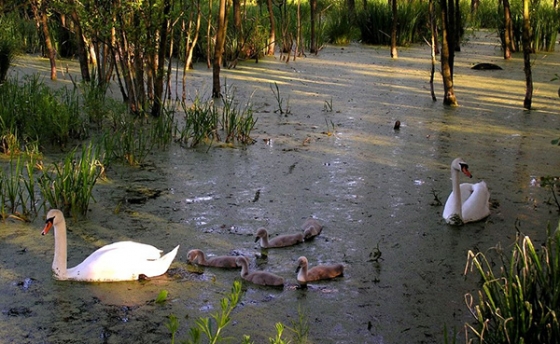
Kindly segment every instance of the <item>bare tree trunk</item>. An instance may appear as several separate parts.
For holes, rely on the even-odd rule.
[[[460,46],[463,28],[462,27],[462,23],[460,7],[459,0],[455,0],[455,5],[453,9],[454,19],[453,23],[454,39],[454,51],[458,51],[457,52],[461,51],[461,46]]]
[[[274,55],[275,49],[276,33],[276,29],[274,16],[272,4],[272,0],[267,0],[267,6],[269,14],[270,22],[270,26],[269,43],[268,48],[267,55],[271,56]]]
[[[301,28],[301,5],[300,0],[297,0],[297,15],[296,44],[295,49],[294,56],[293,60],[295,61],[296,60],[296,56],[300,56],[301,54],[301,33],[302,35]]]
[[[429,17],[431,33],[431,65],[430,86],[432,99],[434,102],[437,101],[434,88],[434,79],[436,60],[437,40],[436,25],[434,4],[434,0],[429,0]]]
[[[398,25],[397,10],[397,0],[391,0],[392,12],[392,19],[391,40],[391,45],[390,52],[391,58],[396,59],[398,58],[397,43],[397,29]]]
[[[208,0],[208,8],[209,6],[208,12],[208,16],[207,23],[208,21],[207,28],[207,67],[208,69],[212,66],[211,61],[211,43],[212,39],[211,34],[212,12],[212,4],[213,0]]]
[[[471,14],[475,14],[477,12],[480,2],[480,0],[471,0]]]
[[[52,43],[50,32],[48,25],[47,9],[49,4],[47,0],[39,1],[41,0],[35,0],[31,2],[31,4],[38,30],[40,28],[42,33],[45,45],[45,55],[49,58],[51,70],[50,76],[51,80],[57,80],[56,59],[56,53]]]
[[[311,18],[310,27],[311,32],[310,35],[310,53],[315,54],[319,53],[318,52],[317,42],[316,39],[316,28],[317,6],[317,0],[309,0],[310,2],[310,14]]]
[[[219,2],[218,23],[216,36],[216,40],[214,52],[213,69],[213,82],[212,97],[217,98],[221,97],[220,74],[220,70],[223,58],[223,54],[225,41],[226,31],[226,0],[220,0]]]
[[[355,6],[356,8],[355,1],[356,0],[346,0],[346,5],[348,10],[350,23],[353,24],[357,23],[356,22],[356,13]]]
[[[502,0],[504,16],[504,21],[503,44],[503,53],[506,60],[511,58],[511,53],[515,51],[513,44],[513,23],[511,17],[510,5],[509,0]]]
[[[443,101],[444,105],[451,105],[455,106],[458,105],[454,92],[453,83],[454,41],[453,43],[454,32],[452,31],[454,19],[453,10],[453,0],[441,0],[442,32],[442,38],[441,61],[444,92],[444,99]]]
[[[71,12],[71,17],[74,24],[75,31],[75,35],[78,45],[78,57],[82,78],[84,81],[88,82],[91,80],[89,71],[88,56],[87,47],[84,39],[80,20],[75,8],[75,4],[74,0],[68,0],[69,5],[72,7]]]
[[[530,110],[532,105],[533,84],[532,80],[531,61],[530,62],[531,57],[530,55],[532,51],[531,47],[530,36],[530,17],[529,0],[523,0],[523,30],[522,35],[523,47],[524,65],[524,69],[526,80],[526,92],[524,102],[524,108]]]
[[[160,28],[158,53],[157,58],[157,67],[155,71],[154,88],[154,96],[151,114],[155,117],[160,117],[163,106],[164,97],[163,93],[164,89],[165,65],[165,57],[167,52],[169,24],[169,14],[171,10],[171,5],[170,0],[164,0],[161,26]]]
[[[186,56],[184,70],[192,69],[193,65],[192,61],[194,49],[197,43],[199,37],[200,31],[202,13],[200,4],[200,0],[196,0],[196,21],[194,31],[194,36],[191,40],[191,32],[193,20],[192,19],[192,11],[189,20],[189,21],[185,44],[186,46]]]

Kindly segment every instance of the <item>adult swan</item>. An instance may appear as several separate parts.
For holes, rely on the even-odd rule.
[[[486,183],[482,181],[476,184],[468,183],[459,184],[459,172],[463,172],[467,177],[472,178],[472,176],[468,169],[468,165],[460,158],[456,158],[451,164],[452,191],[447,200],[443,212],[443,217],[448,224],[453,225],[461,225],[465,223],[477,221],[485,218],[490,214],[489,205],[489,199],[490,195]]]
[[[66,225],[64,214],[59,210],[53,209],[48,212],[46,223],[41,235],[47,234],[50,229],[54,226],[55,250],[52,268],[55,278],[59,280],[70,280],[92,282],[111,282],[136,280],[142,275],[149,277],[159,276],[165,273],[176,256],[179,246],[164,256],[161,256],[162,251],[153,246],[129,241],[118,242],[101,247],[74,268],[67,269],[67,248]]]

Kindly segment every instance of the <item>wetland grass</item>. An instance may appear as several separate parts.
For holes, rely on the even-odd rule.
[[[50,168],[43,168],[42,174],[39,178],[39,186],[44,200],[49,203],[49,208],[57,208],[74,217],[86,214],[91,199],[93,199],[92,192],[95,184],[104,171],[104,167],[101,161],[101,147],[91,144],[82,146],[81,154],[78,154],[76,148],[67,154],[62,162],[54,162]]]
[[[510,256],[506,255],[499,246],[495,251],[501,264],[496,267],[493,259],[488,254],[469,252],[465,272],[473,271],[481,278],[482,286],[475,296],[469,293],[465,295],[465,301],[474,319],[474,323],[465,325],[467,342],[492,343],[556,343],[560,337],[560,324],[558,318],[558,312],[560,308],[560,247],[560,225],[553,231],[549,226],[547,230],[547,239],[540,249],[536,249],[529,237],[518,234]]]

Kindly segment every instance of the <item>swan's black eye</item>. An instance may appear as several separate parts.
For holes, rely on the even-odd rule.
[[[46,219],[45,223],[51,223],[52,224],[54,220],[54,217],[52,217],[47,219]]]
[[[459,165],[461,166],[461,170],[466,169],[468,169],[468,164],[464,163],[460,163]]]

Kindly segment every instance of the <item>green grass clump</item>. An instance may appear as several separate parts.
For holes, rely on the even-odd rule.
[[[85,137],[87,132],[84,119],[80,111],[78,92],[65,90],[54,91],[47,87],[37,75],[25,76],[21,84],[16,80],[8,79],[0,88],[0,132],[2,136],[13,135],[20,146],[32,141],[37,141],[40,146],[49,144],[66,145],[73,139],[81,139]]]
[[[81,154],[77,154],[77,148],[68,153],[62,162],[53,163],[51,167],[43,167],[42,174],[39,179],[39,185],[43,198],[49,203],[49,207],[60,209],[66,213],[76,217],[85,215],[88,209],[89,203],[93,198],[92,192],[94,186],[104,171],[104,167],[102,163],[101,150],[99,146],[89,144],[82,147]]]
[[[253,116],[253,110],[251,102],[249,101],[243,105],[237,102],[234,92],[230,92],[226,86],[225,95],[221,98],[222,103],[217,105],[213,99],[204,101],[197,95],[192,105],[187,106],[185,102],[179,103],[185,116],[183,125],[175,125],[175,134],[177,141],[189,147],[195,147],[204,142],[210,145],[215,141],[223,141],[227,143],[253,144],[254,142],[250,135],[257,121]]]
[[[475,271],[482,280],[482,286],[477,294],[478,302],[470,293],[465,296],[467,304],[475,320],[474,324],[466,324],[468,342],[491,343],[556,343],[560,337],[560,324],[558,319],[560,308],[560,232],[560,226],[553,232],[548,228],[548,238],[540,249],[536,249],[528,236],[519,235],[509,257],[500,249],[496,250],[502,265],[495,269],[492,260],[482,253],[469,252],[466,270]]]

